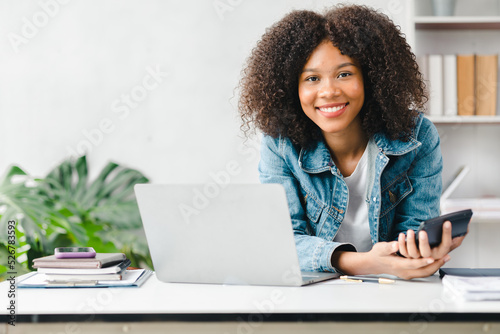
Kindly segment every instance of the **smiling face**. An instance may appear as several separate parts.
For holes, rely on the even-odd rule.
[[[363,75],[357,62],[348,56],[344,55],[329,41],[324,41],[312,52],[299,77],[298,94],[303,111],[322,131],[324,135],[330,134],[341,133],[355,129],[359,131],[360,120],[358,116],[364,102],[364,96]]]

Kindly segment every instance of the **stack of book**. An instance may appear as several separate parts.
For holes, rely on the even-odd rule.
[[[453,54],[446,55],[432,54],[417,57],[420,69],[428,85],[430,96],[428,111],[429,116],[493,116],[497,114],[498,68],[498,55],[461,54],[457,55]]]
[[[53,255],[35,259],[33,261],[33,268],[36,268],[38,273],[45,275],[45,280],[49,283],[95,283],[99,281],[117,281],[122,280],[131,261],[122,253],[97,253],[94,258],[57,258]]]
[[[500,300],[500,276],[479,276],[475,277],[469,276],[470,277],[450,275],[443,276],[442,282],[443,286],[459,298],[463,300],[470,301]]]

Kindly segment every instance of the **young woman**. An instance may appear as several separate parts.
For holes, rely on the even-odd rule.
[[[416,236],[415,231],[422,221],[439,215],[442,162],[438,132],[432,123],[419,113],[426,101],[425,87],[414,56],[400,31],[387,16],[364,6],[336,6],[323,15],[310,11],[293,11],[267,30],[252,52],[243,74],[239,107],[245,132],[255,127],[263,132],[259,170],[261,183],[281,183],[286,191],[301,269],[311,271],[338,271],[348,274],[392,274],[406,279],[431,275],[449,259],[448,253],[462,242],[463,237],[451,239],[451,223],[444,223],[442,245],[431,249],[423,232]]]

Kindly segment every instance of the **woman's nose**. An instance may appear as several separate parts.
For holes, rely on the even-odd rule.
[[[340,95],[341,93],[341,89],[335,83],[330,81],[326,81],[321,87],[319,93],[318,92],[319,97],[326,98]]]

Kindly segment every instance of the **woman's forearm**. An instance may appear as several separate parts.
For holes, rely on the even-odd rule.
[[[332,266],[342,272],[349,275],[356,275],[377,274],[372,270],[374,270],[368,260],[368,253],[357,252],[347,251],[336,251],[332,256]]]
[[[345,274],[354,275],[381,274],[388,274],[397,276],[406,279],[421,277],[426,277],[436,272],[445,262],[449,260],[449,255],[437,260],[430,257],[424,258],[406,258],[396,255],[398,248],[398,242],[379,242],[368,252],[354,252],[342,250],[335,251],[332,257],[332,266]]]

